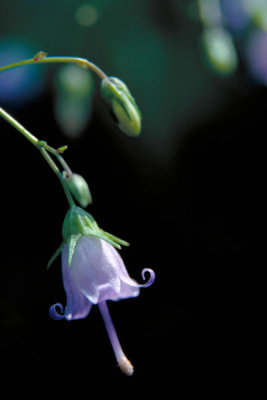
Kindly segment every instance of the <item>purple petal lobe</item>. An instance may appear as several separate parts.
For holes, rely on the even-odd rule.
[[[140,286],[142,287],[148,287],[152,285],[155,279],[155,273],[152,269],[146,268],[142,270],[142,277],[144,281],[145,279],[145,275],[147,271],[150,275],[149,280],[144,284]]]
[[[63,312],[64,309],[63,308],[62,304],[58,303],[57,303],[50,307],[49,311],[49,315],[52,319],[56,320],[60,320],[64,318],[65,316]],[[59,308],[61,313],[62,314],[58,313],[57,308]]]

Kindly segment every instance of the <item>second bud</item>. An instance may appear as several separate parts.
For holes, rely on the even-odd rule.
[[[70,173],[72,174],[65,174],[64,178],[70,190],[74,197],[80,205],[84,208],[88,206],[88,205],[92,203],[92,197],[87,183],[84,178],[80,175],[75,173]]]

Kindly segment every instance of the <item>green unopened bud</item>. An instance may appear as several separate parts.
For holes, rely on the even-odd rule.
[[[67,176],[66,179],[67,184],[72,194],[82,207],[87,207],[89,203],[90,205],[92,202],[92,197],[87,183],[83,177],[79,175],[74,173]]]
[[[119,79],[114,77],[109,77],[111,78],[106,78],[101,81],[101,93],[102,97],[106,104],[111,114],[116,121],[121,131],[130,136],[138,136],[141,131],[141,114],[139,109],[127,86]]]

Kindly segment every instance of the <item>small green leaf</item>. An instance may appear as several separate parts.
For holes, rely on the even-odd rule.
[[[65,145],[60,147],[57,149],[57,152],[61,154],[66,150],[69,148],[67,147],[69,146]]]
[[[43,59],[43,58],[47,57],[48,53],[47,53],[43,51],[40,51],[34,55],[33,60],[37,62],[41,59]]]

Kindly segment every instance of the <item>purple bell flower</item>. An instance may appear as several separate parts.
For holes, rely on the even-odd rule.
[[[51,307],[49,312],[51,317],[55,319],[60,319],[64,318],[68,320],[84,318],[88,315],[93,304],[98,304],[101,313],[118,363],[122,371],[128,375],[133,375],[133,366],[126,357],[121,347],[106,304],[106,300],[118,300],[138,296],[140,288],[149,286],[154,282],[155,275],[152,269],[143,269],[142,274],[143,279],[146,272],[150,274],[149,280],[143,284],[139,284],[130,278],[122,259],[111,243],[99,237],[88,235],[81,235],[75,243],[75,248],[72,250],[71,261],[69,257],[71,246],[65,242],[63,246],[62,255],[62,271],[63,283],[67,298],[67,302],[64,312],[62,304],[57,303]],[[59,308],[61,315],[57,310]]]

